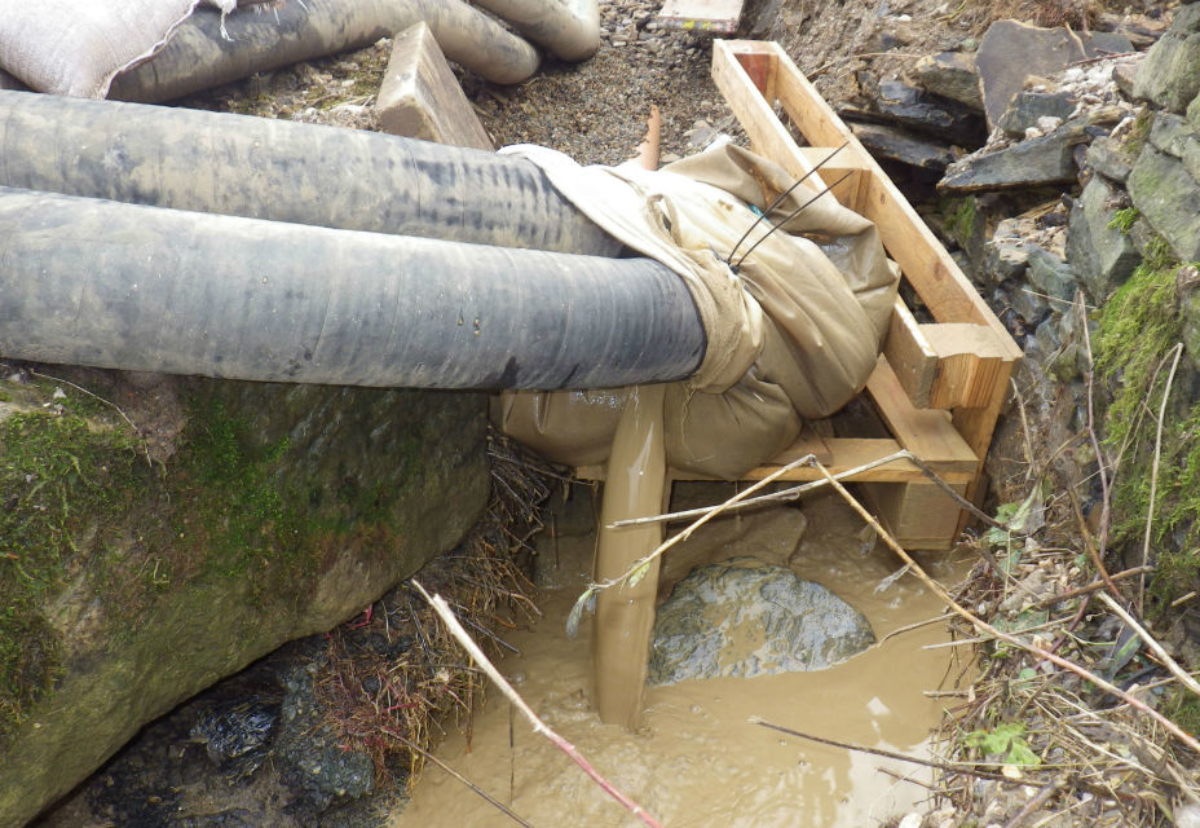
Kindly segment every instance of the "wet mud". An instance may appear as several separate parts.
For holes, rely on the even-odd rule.
[[[824,671],[740,679],[712,679],[644,689],[645,714],[636,732],[601,722],[595,710],[588,620],[574,641],[565,635],[565,616],[591,575],[594,538],[580,535],[542,544],[551,587],[542,594],[545,614],[536,630],[516,633],[508,639],[522,652],[500,665],[534,709],[616,783],[666,825],[825,828],[872,825],[906,811],[927,795],[928,771],[911,764],[803,741],[748,723],[753,716],[810,734],[921,757],[928,755],[928,741],[948,700],[926,696],[924,691],[952,688],[968,667],[955,657],[961,648],[924,649],[950,637],[940,622],[888,638],[888,632],[941,614],[941,603],[911,576],[900,577],[881,592],[875,588],[900,566],[840,501],[825,497],[796,507],[780,507],[739,518],[720,519],[665,557],[660,582],[660,596],[694,565],[744,554],[790,566],[801,577],[823,584],[867,615],[881,643],[840,665]],[[641,824],[591,783],[574,765],[512,714],[507,703],[494,691],[474,723],[470,746],[460,734],[451,735],[438,750],[439,757],[536,826],[620,826]],[[505,826],[516,824],[437,768],[429,766],[406,807],[391,816],[390,827]],[[955,583],[971,563],[965,556],[930,555],[922,562],[944,583]],[[701,492],[699,499],[715,503],[729,492]]]

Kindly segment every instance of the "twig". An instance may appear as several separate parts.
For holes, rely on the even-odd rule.
[[[30,370],[31,375],[51,381],[65,384],[110,407],[118,413],[142,441],[144,451],[148,465],[153,466],[153,461],[150,454],[147,442],[139,429],[120,407],[106,399],[71,381]]]
[[[814,455],[808,454],[782,467],[745,490],[736,494],[721,504],[703,509],[701,517],[681,532],[668,539],[647,555],[635,562],[622,574],[606,582],[590,584],[584,594],[589,595],[601,589],[605,589],[625,581],[633,576],[638,570],[647,565],[677,544],[687,539],[703,525],[794,468],[815,461]],[[623,522],[616,522],[612,526],[628,525]]]
[[[1180,666],[1140,623],[1117,602],[1105,593],[1100,593],[1100,599],[1137,634],[1174,675],[1190,690],[1200,696],[1200,684],[1185,671]]]
[[[998,774],[973,769],[958,763],[949,763],[923,759],[881,749],[852,744],[805,733],[765,721],[757,716],[751,716],[748,721],[769,729],[825,745],[907,762],[949,772],[966,774],[985,779],[1012,783],[1013,780]]]
[[[385,732],[405,745],[411,750],[418,753],[425,759],[433,763],[462,783],[475,793],[518,823],[526,828],[535,828],[530,823],[515,813],[506,806],[434,755],[403,735],[390,728],[384,728]]]
[[[503,693],[530,723],[534,731],[544,736],[557,748],[569,757],[606,792],[645,824],[658,828],[662,828],[661,824],[643,808],[618,789],[594,768],[578,751],[574,746],[543,722],[492,663],[462,626],[445,600],[439,595],[431,596],[415,578],[410,580],[446,625],[452,635]]]
[[[1177,343],[1174,349],[1174,356],[1160,403],[1151,475],[1151,484],[1143,544],[1142,567],[1148,566],[1149,561],[1153,518],[1156,500],[1162,441],[1166,411],[1172,385],[1183,350],[1183,343]],[[1145,575],[1140,576],[1137,605],[1139,614],[1144,612]]]
[[[878,642],[881,645],[893,637],[900,634],[918,629],[954,617],[954,613],[950,612],[945,612],[940,615],[936,616],[900,627],[889,632]]]
[[[913,559],[841,483],[833,479],[824,466],[814,461],[814,464],[851,507],[879,533],[879,537],[904,561],[912,566],[913,573],[947,604],[953,611],[977,629],[1076,674],[1109,693],[1118,697],[1152,718],[1191,750],[1200,753],[1200,742],[1162,714],[1115,685],[1081,666],[1052,652],[1023,641],[994,627],[976,616],[960,604]]]
[[[1072,487],[1068,487],[1067,492],[1078,522],[1079,528],[1084,542],[1085,548],[1097,571],[1098,576],[1112,593],[1115,597],[1121,597],[1113,579],[1108,572],[1090,532],[1077,496]]]
[[[1088,594],[1105,588],[1110,585],[1102,580],[1096,580],[1084,586],[1076,588],[1060,594],[1049,596],[1031,605],[1030,609],[1035,610],[1045,608],[1079,596]],[[1148,571],[1153,571],[1153,568],[1135,567],[1113,574],[1108,578],[1112,583]]]
[[[901,450],[833,475],[834,480],[844,480],[899,460],[907,460],[915,464],[924,476],[937,485],[961,507],[992,527],[1007,530],[1007,526],[998,522],[964,497],[943,480],[922,460],[907,450]],[[772,503],[790,502],[809,492],[826,487],[828,483],[823,479],[806,483],[759,497],[742,499],[735,503],[727,502],[725,512],[732,512]],[[616,521],[608,526],[615,528],[661,522],[669,522],[702,516],[708,513],[713,507],[701,507],[684,511]],[[775,480],[781,471],[788,471],[802,464],[804,457],[774,472],[769,479]]]
[[[1014,817],[1005,824],[1004,828],[1019,828],[1025,820],[1066,785],[1065,780],[1060,778],[1045,786],[1031,799],[1025,805]]]
[[[1110,482],[1104,454],[1101,447],[1095,426],[1094,405],[1094,377],[1095,365],[1083,293],[1080,289],[1076,294],[1076,301],[1079,307],[1080,327],[1083,332],[1088,369],[1086,373],[1086,394],[1087,426],[1090,439],[1096,458],[1102,493],[1100,530],[1097,545],[1097,557],[1102,561],[1106,553],[1111,511],[1111,497]]]

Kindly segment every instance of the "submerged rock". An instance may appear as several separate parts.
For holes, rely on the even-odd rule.
[[[657,609],[647,681],[656,686],[690,679],[751,676],[825,669],[849,658],[872,645],[876,639],[865,616],[822,586],[799,579],[789,568],[766,564],[751,558],[739,558],[699,567],[677,584],[670,598]]]

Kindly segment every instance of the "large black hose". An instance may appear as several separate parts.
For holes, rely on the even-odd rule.
[[[109,98],[147,102],[168,101],[261,72],[314,58],[362,48],[422,21],[427,23],[445,55],[494,83],[512,84],[526,80],[537,70],[541,58],[532,46],[461,0],[292,0],[279,8],[244,9],[223,18],[213,9],[200,8],[174,32],[169,42],[150,60],[116,77],[110,88]]]
[[[608,387],[685,378],[697,369],[705,351],[705,333],[684,281],[658,262],[638,258],[614,259],[453,243],[186,212],[0,187],[0,354],[26,360],[254,380],[422,388],[550,389]]]
[[[527,160],[371,132],[204,111],[62,97],[0,90],[0,185],[173,208],[340,228],[505,246],[609,256],[618,254],[622,246],[576,209],[550,183],[540,168]]]

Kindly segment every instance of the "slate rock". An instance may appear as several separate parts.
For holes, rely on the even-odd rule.
[[[1187,138],[1183,143],[1181,159],[1185,169],[1188,174],[1193,180],[1200,181],[1200,136],[1193,136]]]
[[[1121,32],[1088,31],[1077,33],[1088,59],[1102,58],[1110,55],[1125,54],[1134,51],[1134,45],[1129,37]]]
[[[790,569],[743,557],[699,567],[676,585],[670,597],[657,609],[647,681],[657,686],[685,680],[718,677],[742,677],[827,669],[873,645],[875,638],[866,617],[824,587],[798,578]]]
[[[1134,93],[1137,75],[1140,63],[1119,64],[1113,68],[1112,79],[1118,90],[1126,99],[1133,101],[1136,97]]]
[[[1044,117],[1057,118],[1064,122],[1073,113],[1076,103],[1072,96],[1063,92],[1052,93],[1020,92],[1012,101],[997,124],[1005,133],[1018,138],[1024,137],[1027,129],[1038,126],[1038,120]]]
[[[990,126],[996,127],[1012,100],[1023,88],[1029,75],[1047,77],[1066,68],[1072,62],[1085,59],[1086,55],[1083,44],[1077,35],[1065,28],[1046,29],[1010,20],[1002,20],[992,24],[985,34],[976,57],[986,115]]]
[[[916,136],[899,128],[878,124],[850,123],[851,129],[868,151],[877,158],[883,158],[919,168],[941,172],[956,159],[953,151],[944,144]]]
[[[1128,39],[1133,48],[1144,51],[1154,44],[1166,30],[1168,24],[1160,19],[1155,19],[1143,14],[1118,14],[1103,12],[1097,18],[1097,29],[1118,33]]]
[[[1200,94],[1198,94],[1189,105],[1186,111],[1186,116],[1193,129],[1200,130]]]
[[[1074,298],[1078,283],[1074,270],[1067,262],[1055,255],[1035,245],[1029,252],[1029,260],[1027,278],[1031,285],[1046,296],[1056,299],[1069,301]]]
[[[931,136],[940,140],[972,147],[982,145],[987,136],[983,119],[977,113],[954,101],[931,94],[921,89],[896,81],[877,82],[869,73],[859,73],[859,84],[863,92],[859,105],[844,104],[838,107],[838,114],[845,119],[895,125]]]
[[[921,58],[915,66],[916,77],[921,86],[929,92],[960,103],[980,113],[984,110],[983,100],[973,54],[961,52],[942,52],[937,54]]]
[[[1200,198],[1200,184],[1187,173],[1182,161],[1148,144],[1142,150],[1127,182],[1133,203],[1154,229],[1166,239],[1181,261],[1194,261],[1200,259]]]
[[[1051,303],[1039,292],[1030,286],[1019,286],[1008,296],[1011,308],[1032,328],[1042,322],[1051,312]]]
[[[1067,257],[1093,301],[1103,302],[1113,290],[1128,279],[1141,258],[1128,235],[1119,228],[1112,226],[1114,216],[1121,207],[1116,190],[1101,177],[1092,177],[1072,207],[1069,222],[1067,244]]]
[[[946,175],[938,185],[939,190],[947,194],[969,193],[1067,183],[1076,178],[1076,166],[1073,155],[1075,146],[1091,139],[1081,123],[1069,122],[1048,135],[1024,141],[1003,149],[985,154],[976,154],[964,157],[949,167]]]
[[[1149,137],[1150,143],[1162,151],[1178,158],[1183,158],[1185,146],[1190,139],[1195,140],[1197,132],[1188,121],[1180,115],[1164,112],[1157,112],[1154,116]]]
[[[1183,113],[1200,91],[1200,5],[1188,5],[1177,9],[1171,24],[1163,37],[1148,50],[1139,70],[1135,84],[1134,93],[1137,98],[1149,100],[1172,112]]]
[[[1010,218],[1000,221],[991,239],[985,243],[983,255],[984,273],[990,280],[999,284],[1022,276],[1028,266],[1031,246],[1026,240],[1034,228],[1032,219]]]
[[[1127,156],[1121,149],[1119,144],[1115,145],[1108,137],[1096,139],[1089,147],[1086,158],[1087,165],[1102,176],[1112,181],[1123,184],[1127,180],[1131,170],[1134,159]]]

